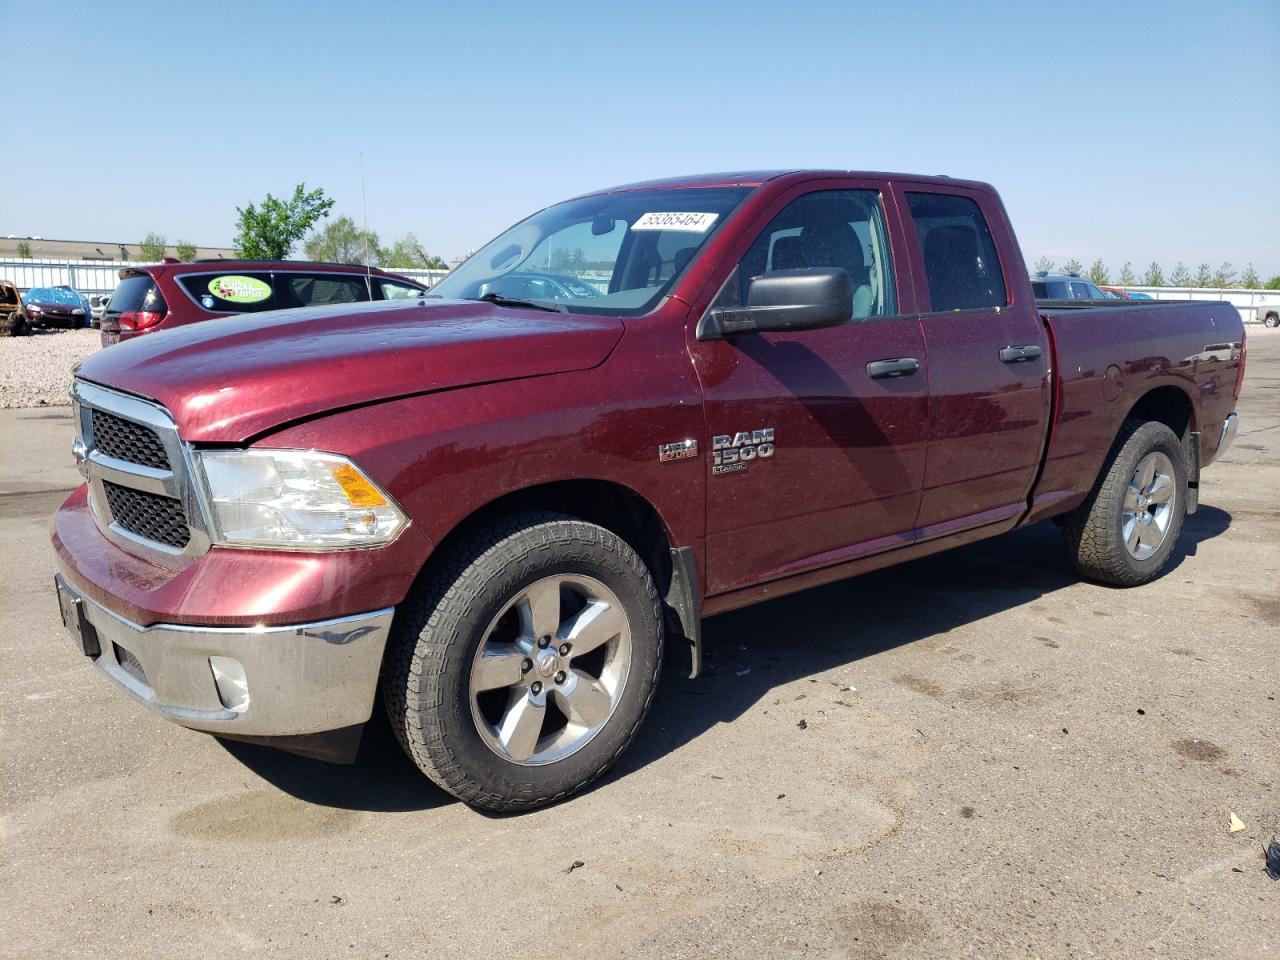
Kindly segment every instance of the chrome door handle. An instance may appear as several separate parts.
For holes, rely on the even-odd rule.
[[[866,368],[868,376],[874,379],[893,378],[914,375],[919,369],[919,361],[914,358],[898,358],[874,361],[867,363]]]
[[[1022,346],[1007,346],[999,351],[999,359],[1005,363],[1012,363],[1027,362],[1038,359],[1042,356],[1042,348],[1037,345],[1024,345]]]

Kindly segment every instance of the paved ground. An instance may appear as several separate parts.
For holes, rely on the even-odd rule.
[[[1243,431],[1225,462],[1206,472],[1201,513],[1189,519],[1175,567],[1159,582],[1129,592],[1081,584],[1071,574],[1051,524],[707,622],[714,673],[692,684],[668,672],[652,718],[618,771],[590,793],[550,810],[504,819],[476,814],[434,790],[382,737],[351,767],[332,767],[189,733],[161,722],[115,691],[60,638],[50,582],[45,520],[75,480],[65,410],[0,412],[0,536],[5,564],[0,627],[1,776],[0,955],[8,957],[278,956],[1045,957],[1265,958],[1280,948],[1280,883],[1264,876],[1260,844],[1280,829],[1280,675],[1280,333],[1252,328]],[[1247,829],[1228,834],[1231,811]]]

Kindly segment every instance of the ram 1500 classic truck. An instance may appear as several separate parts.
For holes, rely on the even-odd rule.
[[[580,791],[614,762],[636,734],[655,694],[666,639],[679,637],[700,669],[700,618],[1055,518],[1082,576],[1124,587],[1159,575],[1197,498],[1200,472],[1231,443],[1245,361],[1244,327],[1229,303],[1037,304],[1001,200],[989,185],[946,178],[847,172],[788,172],[706,176],[622,186],[548,207],[501,233],[422,298],[305,309],[210,321],[116,346],[81,363],[74,382],[75,452],[87,481],[58,510],[52,524],[59,608],[78,649],[120,687],[165,717],[196,730],[350,760],[380,688],[395,734],[424,774],[467,803],[503,811],[530,808]]]

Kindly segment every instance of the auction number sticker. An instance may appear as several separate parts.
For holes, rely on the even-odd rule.
[[[642,215],[632,226],[631,230],[663,230],[705,233],[714,223],[718,217],[718,213],[692,212],[649,212]]]
[[[271,286],[267,283],[251,277],[236,275],[214,277],[208,284],[209,292],[221,300],[236,303],[255,303],[268,299],[272,294]]]

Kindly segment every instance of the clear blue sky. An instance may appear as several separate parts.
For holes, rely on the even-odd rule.
[[[0,234],[137,242],[148,230],[213,246],[231,243],[236,206],[305,181],[337,199],[336,212],[361,217],[359,152],[364,151],[369,223],[386,241],[412,229],[431,251],[455,257],[538,207],[599,186],[680,173],[801,166],[941,173],[989,180],[1002,192],[1028,256],[1120,262],[1254,263],[1264,276],[1280,272],[1280,8],[1278,0],[1150,3],[752,3],[748,2],[340,3],[127,3],[0,0],[5,55],[0,100]]]

